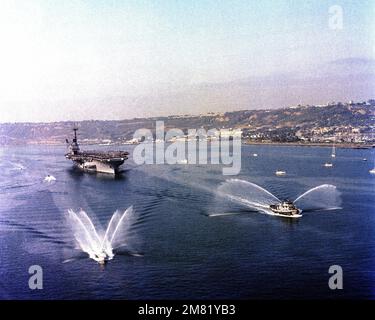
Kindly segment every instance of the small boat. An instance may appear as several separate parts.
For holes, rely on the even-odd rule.
[[[333,164],[332,163],[328,163],[328,162],[324,164],[324,167],[333,167]]]
[[[21,164],[14,164],[14,170],[21,170],[19,171],[25,170],[25,167]]]
[[[253,153],[253,157],[257,157],[259,155],[257,153]]]
[[[54,176],[48,175],[47,175],[44,179],[45,182],[49,182],[56,181],[56,178]]]
[[[274,173],[278,176],[282,176],[286,175],[286,171],[278,170]]]
[[[181,159],[183,160],[179,160],[178,159],[177,164],[188,164],[188,160],[186,159]]]
[[[367,161],[367,158],[363,158],[362,161]]]
[[[294,218],[301,217],[302,215],[301,214],[302,210],[301,210],[296,207],[292,201],[286,200],[278,204],[270,205],[270,207],[271,211],[277,215],[285,217]]]

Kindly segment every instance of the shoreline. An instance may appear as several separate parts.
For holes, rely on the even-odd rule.
[[[328,147],[332,149],[333,143],[310,143],[288,142],[266,142],[242,141],[242,145],[246,145],[249,146],[253,145],[286,146],[313,147]],[[336,148],[349,149],[356,149],[360,150],[371,149],[375,148],[375,144],[367,144],[345,143],[334,144]],[[27,143],[23,144],[7,144],[1,145],[0,143],[0,148],[15,147],[40,146],[54,146],[59,147],[67,145],[64,143]],[[138,144],[123,144],[119,143],[105,144],[81,144],[79,145],[86,146],[133,146]]]
[[[241,144],[246,145],[265,145],[286,146],[292,146],[311,147],[327,147],[332,148],[333,144],[334,143],[308,143],[288,142],[244,142]],[[336,148],[357,149],[370,149],[375,148],[375,145],[371,144],[366,144],[346,143],[340,143],[335,145]]]

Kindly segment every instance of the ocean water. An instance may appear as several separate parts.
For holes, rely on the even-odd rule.
[[[5,299],[221,299],[356,298],[375,299],[375,176],[368,173],[373,166],[374,150],[338,149],[333,168],[323,168],[322,164],[330,160],[330,149],[321,147],[242,146],[242,170],[236,178],[259,184],[280,198],[294,199],[307,190],[321,184],[334,184],[342,194],[342,209],[333,211],[322,210],[305,213],[302,218],[293,220],[254,212],[218,197],[217,190],[220,184],[231,177],[223,176],[221,165],[148,165],[138,166],[128,160],[121,176],[116,178],[98,174],[89,174],[78,171],[64,157],[65,147],[32,146],[0,148],[0,298]],[[78,250],[74,238],[65,218],[69,209],[77,210],[81,208],[99,225],[104,229],[115,210],[124,210],[132,205],[138,217],[131,230],[131,240],[139,257],[120,252],[103,268]],[[40,265],[43,270],[43,290],[30,290],[28,285],[29,275],[28,270],[31,265]],[[340,265],[343,270],[343,290],[330,290],[328,286],[330,265]],[[273,173],[278,169],[286,170],[287,175],[279,178]],[[49,184],[43,181],[49,173],[57,180]],[[219,212],[236,213],[233,215],[208,217]],[[129,151],[134,147],[126,146]]]

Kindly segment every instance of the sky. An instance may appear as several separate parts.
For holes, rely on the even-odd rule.
[[[371,66],[375,55],[375,2],[371,0],[352,1],[308,0],[212,1],[164,0],[142,1],[88,0],[84,1],[24,0],[0,0],[0,122],[22,122],[96,119],[118,119],[159,115],[231,110],[240,108],[275,107],[274,95],[278,93],[271,90],[259,100],[255,89],[251,91],[253,99],[248,98],[241,104],[220,102],[235,100],[237,96],[231,91],[224,97],[206,88],[218,86],[222,94],[226,92],[225,83],[232,84],[245,79],[264,79],[281,75],[310,74],[319,69],[323,75],[325,67],[335,61],[368,61]],[[342,9],[342,28],[330,28],[331,7],[337,5]],[[310,99],[307,84],[297,98],[302,102]],[[335,92],[322,92],[325,100],[332,94],[332,99],[347,98]],[[344,71],[349,73],[357,64],[349,63]]]

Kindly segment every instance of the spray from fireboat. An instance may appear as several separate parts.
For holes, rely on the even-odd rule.
[[[302,212],[321,211],[341,209],[341,200],[340,193],[334,185],[324,184],[310,189],[298,197],[294,201],[288,200],[281,200],[270,192],[256,184],[244,180],[236,179],[230,179],[221,184],[218,188],[217,193],[221,198],[228,199],[232,202],[251,210],[271,215],[292,218],[298,218],[302,217]],[[226,213],[215,213],[208,216],[216,216],[227,215]]]

